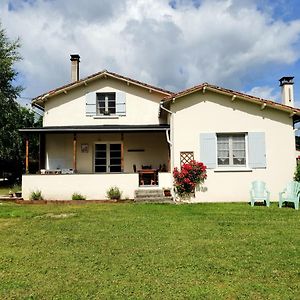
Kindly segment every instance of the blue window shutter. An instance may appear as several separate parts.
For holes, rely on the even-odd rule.
[[[263,132],[249,132],[248,135],[248,146],[249,166],[251,168],[266,168],[266,159],[265,138],[265,133]]]
[[[91,92],[91,93],[86,94],[85,99],[86,97],[86,116],[95,116],[96,114],[96,94],[95,92]]]
[[[122,92],[116,92],[116,114],[120,116],[125,116],[126,114],[126,93]]]
[[[201,133],[200,136],[200,161],[204,163],[207,167],[209,169],[211,169],[216,168],[217,164],[216,158],[217,156],[217,144],[216,133]]]

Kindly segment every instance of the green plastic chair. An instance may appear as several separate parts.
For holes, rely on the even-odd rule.
[[[251,183],[252,187],[250,191],[250,196],[251,206],[253,207],[255,202],[258,201],[263,201],[265,202],[267,207],[271,206],[270,205],[270,193],[266,188],[266,183],[262,181],[255,181]]]
[[[300,188],[300,184],[299,182],[291,181],[293,182],[289,182],[286,187],[283,191],[279,193],[279,208],[283,208],[282,207],[283,202],[290,202],[294,203],[294,206],[297,211],[299,208],[299,200]]]

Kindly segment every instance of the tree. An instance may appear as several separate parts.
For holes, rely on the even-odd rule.
[[[22,169],[22,162],[24,158],[24,143],[23,138],[17,130],[24,127],[34,127],[36,123],[35,120],[34,113],[25,108],[20,106],[16,101],[16,99],[20,94],[22,87],[14,85],[14,83],[18,74],[14,67],[14,64],[21,59],[21,58],[18,52],[20,45],[19,40],[14,41],[10,41],[0,23],[0,177],[2,177],[3,172],[8,172],[15,178],[21,175]]]

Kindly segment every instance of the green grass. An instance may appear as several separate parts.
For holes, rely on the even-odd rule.
[[[246,204],[151,205],[117,204],[95,205],[19,205],[3,203],[0,208],[0,299],[250,299],[299,299],[300,291],[300,262],[299,258],[300,244],[300,212],[290,208],[278,209],[274,203],[270,209],[261,206],[252,208]]]

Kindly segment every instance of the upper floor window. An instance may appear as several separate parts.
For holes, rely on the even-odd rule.
[[[116,93],[114,92],[108,92],[106,93],[97,93],[97,115],[115,115],[116,113]]]
[[[232,167],[237,166],[246,166],[246,151],[245,134],[217,134],[217,160],[218,166],[228,166]]]

